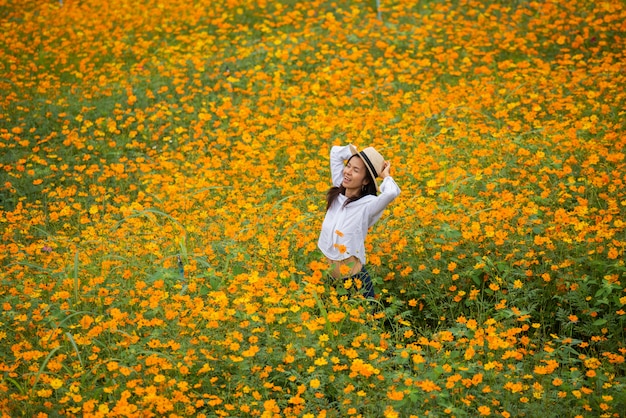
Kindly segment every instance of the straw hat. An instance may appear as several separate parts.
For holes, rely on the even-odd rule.
[[[378,177],[383,170],[385,161],[381,154],[372,147],[368,147],[362,150],[363,151],[358,151],[357,147],[350,145],[350,148],[353,155],[358,155],[364,162],[370,174],[374,180],[374,184],[376,185],[376,189],[379,190],[378,184],[375,179]]]

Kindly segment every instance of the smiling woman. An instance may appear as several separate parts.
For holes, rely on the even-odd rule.
[[[368,230],[381,216],[384,210],[399,194],[400,190],[390,174],[390,164],[374,148],[369,147],[360,152],[353,145],[333,146],[330,155],[330,161],[333,184],[327,194],[327,210],[318,242],[318,246],[330,263],[332,277],[343,278],[346,285],[354,284],[367,299],[375,296],[370,276],[366,269],[365,240]],[[377,176],[383,179],[379,189],[376,182]]]

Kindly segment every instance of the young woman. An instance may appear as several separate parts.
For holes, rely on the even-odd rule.
[[[331,275],[336,278],[346,280],[352,279],[353,283],[366,298],[374,298],[374,288],[366,268],[365,240],[368,230],[381,216],[384,210],[399,194],[400,190],[390,174],[390,164],[372,146],[360,151],[352,145],[333,146],[330,155],[330,162],[333,185],[327,193],[327,208],[318,242],[318,246],[329,262]],[[382,182],[378,188],[376,177],[382,178]]]

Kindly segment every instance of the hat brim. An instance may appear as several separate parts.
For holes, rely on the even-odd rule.
[[[378,183],[376,180],[376,177],[374,173],[367,162],[364,161],[356,146],[355,146],[351,144],[349,146],[353,156],[356,155],[363,161],[366,168],[370,174],[371,177],[375,185],[377,192],[379,192],[380,191]]]

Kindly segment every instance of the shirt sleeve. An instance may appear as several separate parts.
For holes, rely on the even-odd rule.
[[[339,187],[343,181],[343,177],[344,161],[348,159],[352,156],[352,152],[349,145],[344,146],[332,146],[330,154],[330,164],[333,186]]]
[[[387,176],[382,182],[380,186],[380,194],[373,200],[369,206],[369,226],[372,226],[381,216],[386,207],[400,194],[400,189],[391,176]]]

